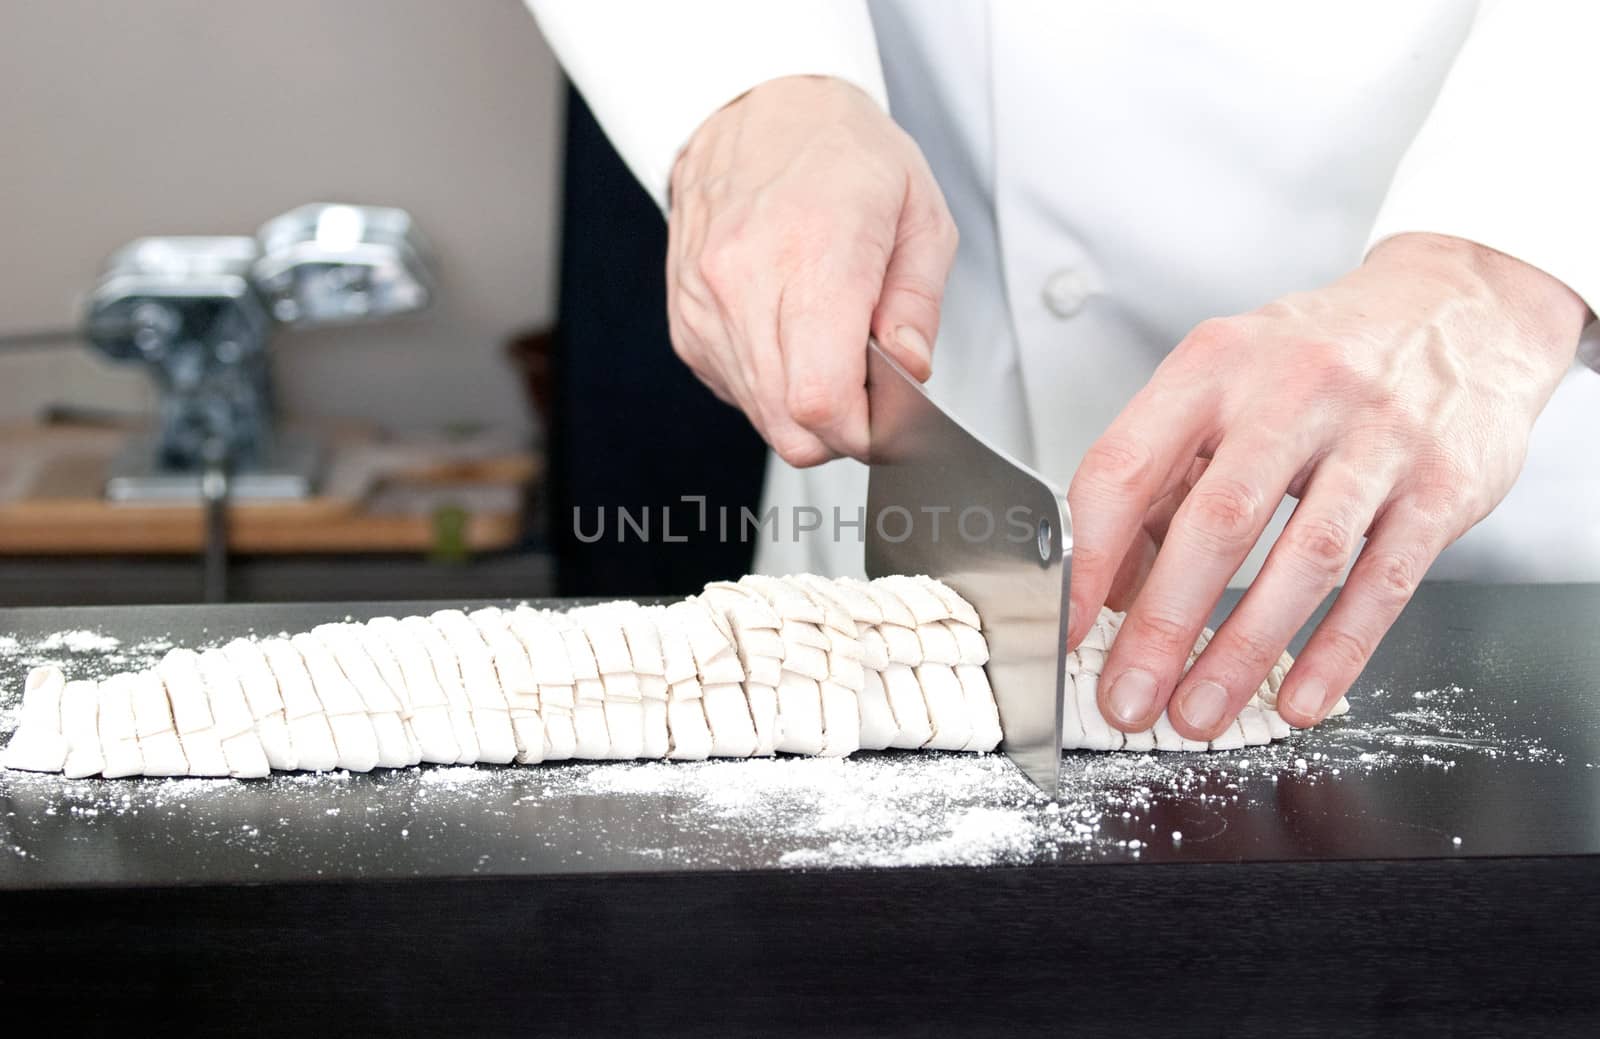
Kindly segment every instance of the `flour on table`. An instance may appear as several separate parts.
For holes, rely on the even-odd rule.
[[[887,751],[848,758],[789,757],[691,762],[567,762],[526,767],[435,765],[359,776],[345,771],[285,774],[250,783],[224,779],[67,780],[60,775],[0,772],[0,800],[13,808],[0,822],[0,852],[30,855],[31,816],[68,817],[67,839],[92,840],[100,827],[121,827],[119,841],[162,825],[185,847],[219,845],[257,862],[304,862],[327,846],[307,839],[312,830],[411,842],[447,841],[582,867],[585,853],[686,869],[751,867],[846,868],[1141,859],[1156,844],[1202,854],[1228,816],[1277,813],[1282,784],[1333,792],[1354,775],[1401,777],[1407,772],[1454,768],[1470,759],[1562,766],[1565,759],[1535,738],[1508,734],[1502,721],[1479,708],[1471,690],[1447,686],[1418,692],[1371,690],[1357,694],[1354,714],[1271,745],[1205,755],[1069,752],[1063,757],[1060,802],[1047,803],[1005,758],[991,754]],[[358,863],[378,875],[408,875],[402,858]],[[1441,854],[1461,850],[1444,830],[1437,837]],[[528,826],[520,813],[542,809],[541,826]],[[330,859],[318,867],[333,875],[351,864]],[[638,833],[638,820],[650,820],[648,841]]]
[[[56,632],[37,643],[37,649],[42,652],[101,653],[107,653],[118,648],[121,644],[120,639],[94,631],[81,629]]]
[[[37,637],[24,639],[12,634],[0,634],[0,663],[13,662],[28,666],[58,664],[68,673],[67,677],[102,679],[119,672],[152,666],[175,645],[169,637],[155,637],[128,643],[105,633],[87,629],[72,629],[58,631]]]

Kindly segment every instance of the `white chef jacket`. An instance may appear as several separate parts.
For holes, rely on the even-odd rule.
[[[1087,449],[1184,334],[1202,319],[1250,310],[1287,292],[1320,287],[1354,267],[1377,240],[1406,231],[1436,232],[1481,242],[1551,273],[1600,311],[1600,138],[1590,50],[1600,35],[1600,4],[1579,0],[1358,0],[1287,4],[1269,1],[1103,3],[1086,0],[693,0],[529,0],[548,39],[625,161],[662,205],[677,152],[708,115],[760,82],[791,74],[832,75],[855,84],[888,109],[925,152],[962,234],[935,347],[931,392],[978,433],[1064,487]],[[1442,556],[1430,576],[1495,580],[1600,580],[1600,377],[1575,364],[1536,426],[1525,471],[1507,500]],[[769,572],[860,573],[865,467],[847,459],[800,471],[772,456],[764,494],[777,522],[761,528],[756,567]],[[1287,501],[1235,583],[1248,582],[1293,505]],[[821,529],[801,533],[796,508],[821,509]],[[1592,324],[1581,355],[1600,359]]]

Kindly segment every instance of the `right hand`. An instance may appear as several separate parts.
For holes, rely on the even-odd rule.
[[[765,82],[706,119],[684,149],[671,174],[667,278],[668,310],[673,349],[722,400],[741,408],[778,455],[793,466],[812,466],[843,455],[864,458],[868,447],[865,346],[869,332],[918,379],[928,378],[944,286],[956,251],[957,234],[945,201],[917,145],[864,92],[838,79],[796,76]]]

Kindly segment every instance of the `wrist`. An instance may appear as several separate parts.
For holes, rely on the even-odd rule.
[[[865,105],[873,111],[886,114],[880,104],[867,92],[847,79],[830,75],[794,74],[763,81],[729,101],[704,119],[679,152],[669,173],[668,202],[676,195],[686,168],[692,166],[697,155],[715,151],[715,141],[726,135],[745,132],[749,126],[764,126],[782,132],[792,125],[819,117],[828,122],[842,118],[842,113],[852,106]]]
[[[1371,250],[1364,265],[1373,266],[1413,279],[1433,280],[1451,295],[1487,300],[1538,342],[1558,351],[1570,363],[1583,328],[1593,317],[1584,301],[1561,280],[1534,266],[1495,249],[1468,240],[1440,234],[1415,232],[1396,235],[1381,242]]]

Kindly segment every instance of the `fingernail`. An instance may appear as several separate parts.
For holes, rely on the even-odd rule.
[[[1316,720],[1320,720],[1327,692],[1326,684],[1319,678],[1313,677],[1300,682],[1286,692],[1286,705],[1299,715]]]
[[[1183,720],[1194,730],[1207,733],[1221,722],[1228,705],[1228,692],[1218,683],[1211,681],[1201,681],[1189,689],[1180,700],[1178,710]]]
[[[925,337],[914,327],[907,325],[896,328],[895,334],[896,342],[905,353],[921,359],[923,372],[931,371],[931,350]]]
[[[1130,725],[1140,721],[1152,712],[1156,696],[1156,683],[1153,675],[1143,670],[1131,669],[1122,673],[1112,686],[1108,697],[1111,711],[1119,722]]]

